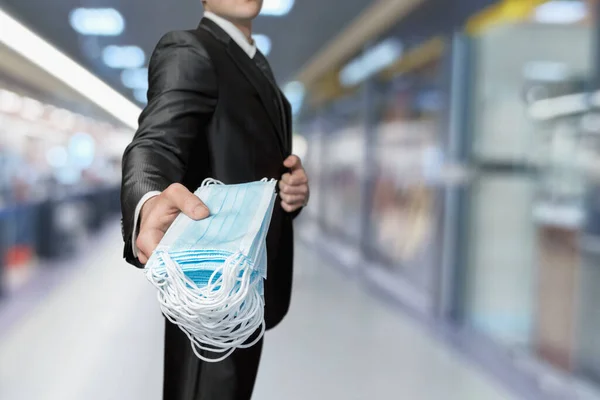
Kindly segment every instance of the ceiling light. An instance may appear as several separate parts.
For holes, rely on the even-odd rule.
[[[139,102],[143,104],[147,104],[147,89],[137,89],[133,91],[135,99]]]
[[[262,9],[261,11],[261,15],[274,16],[281,16],[285,15],[289,13],[294,4],[294,0],[264,0]]]
[[[105,110],[132,129],[137,129],[139,116],[141,108],[129,100],[84,68],[65,55],[5,12],[0,9],[0,42],[38,66],[93,102]]]
[[[534,12],[534,20],[540,23],[555,24],[570,24],[579,22],[585,18],[587,14],[587,6],[583,1],[555,0],[539,5]]]
[[[83,35],[113,36],[117,36],[123,33],[125,26],[125,21],[121,14],[116,10],[112,8],[77,8],[70,13],[70,23],[74,30]]]
[[[136,69],[128,69],[124,70],[121,74],[121,80],[123,85],[131,89],[148,89],[148,68],[138,68]]]
[[[340,82],[343,86],[353,86],[358,84],[392,64],[402,56],[403,50],[403,46],[401,42],[391,37],[368,50],[362,55],[352,61],[341,70],[339,78]]]
[[[146,60],[144,52],[139,46],[124,46],[110,45],[103,50],[102,57],[105,64],[112,68],[139,68],[143,66]]]
[[[257,48],[266,56],[270,53],[272,44],[270,39],[268,36],[261,34],[255,34],[251,36],[255,42]]]

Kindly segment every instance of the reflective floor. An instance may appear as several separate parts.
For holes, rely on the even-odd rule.
[[[358,286],[300,243],[297,250],[295,291],[292,308],[286,320],[275,330],[267,334],[264,353],[254,398],[260,400],[379,400],[396,399],[419,400],[495,400],[511,398],[499,385],[444,345],[432,339],[424,329],[400,312],[369,296]],[[162,360],[162,321],[151,286],[140,272],[122,262],[119,228],[116,223],[89,251],[84,265],[79,265],[40,303],[0,337],[0,400],[160,400]]]

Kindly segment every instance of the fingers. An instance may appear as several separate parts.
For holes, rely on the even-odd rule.
[[[296,195],[292,194],[280,193],[280,196],[283,202],[290,205],[302,205],[305,201],[306,197],[304,194],[300,194]]]
[[[297,186],[304,185],[308,183],[308,178],[305,173],[303,169],[301,170],[297,170],[291,174],[289,173],[284,174],[280,182],[280,190],[282,183],[286,185],[293,186]]]
[[[284,166],[291,169],[292,171],[303,168],[302,165],[301,161],[299,157],[295,155],[289,155],[284,162]]]
[[[293,212],[302,207],[306,204],[308,197],[308,178],[300,160],[297,156],[293,155],[284,160],[284,166],[290,169],[291,173],[284,173],[279,183],[279,194],[281,198],[281,207],[287,212]]]
[[[165,197],[168,201],[170,206],[172,206],[194,220],[199,220],[207,217],[211,214],[208,209],[201,200],[184,186],[177,183],[169,186],[163,193]]]
[[[284,183],[283,178],[279,183],[280,194],[301,195],[306,195],[308,192],[308,185],[304,184],[296,185],[292,185],[285,182]]]
[[[281,202],[281,206],[286,212],[290,213],[295,211],[301,207],[301,205],[291,205],[283,201]]]
[[[159,229],[146,229],[142,231],[141,230],[139,235],[136,240],[136,246],[138,250],[138,259],[142,264],[146,264],[153,251],[154,251],[164,236],[164,232]]]
[[[164,191],[160,195],[148,200],[144,205],[141,212],[140,232],[136,240],[136,246],[138,250],[138,258],[141,263],[145,264],[162,239],[165,233],[181,211],[190,218],[195,220],[199,220],[207,217],[211,214],[208,209],[201,200],[184,186],[180,184],[172,184]]]

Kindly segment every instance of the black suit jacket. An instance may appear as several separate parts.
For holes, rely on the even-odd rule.
[[[135,207],[145,193],[155,190],[162,191],[175,182],[181,183],[191,191],[196,190],[205,178],[211,177],[228,184],[242,183],[259,180],[265,177],[278,179],[286,172],[283,162],[291,153],[291,116],[290,105],[280,91],[274,87],[252,59],[220,28],[212,21],[204,18],[196,30],[170,32],[162,37],[152,55],[149,66],[148,104],[139,118],[139,128],[123,156],[123,173],[121,197],[122,209],[122,231],[125,243],[124,257],[130,264],[143,267],[133,255],[131,242]],[[265,283],[265,317],[268,328],[272,328],[281,321],[289,308],[293,270],[293,215],[282,210],[279,198],[276,203],[267,237],[268,267],[268,278]],[[283,100],[283,111],[278,98],[278,92]]]

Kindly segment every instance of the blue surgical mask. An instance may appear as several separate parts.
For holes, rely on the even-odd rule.
[[[194,193],[201,199],[211,212],[210,217],[196,222],[183,214],[179,215],[173,223],[150,258],[146,268],[160,270],[164,264],[159,256],[167,252],[174,261],[181,262],[183,271],[213,270],[214,266],[222,262],[231,255],[239,252],[249,260],[262,277],[266,279],[266,253],[265,242],[274,205],[276,181],[264,181],[234,185],[204,184]]]
[[[158,297],[163,313],[183,330],[190,339],[194,350],[199,357],[207,361],[218,361],[226,357],[238,347],[248,347],[257,342],[262,334],[250,344],[245,342],[260,328],[264,334],[264,284],[267,268],[266,238],[274,206],[276,180],[265,180],[235,185],[224,185],[211,180],[206,181],[195,193],[211,211],[210,217],[196,222],[183,214],[177,217],[148,261],[145,271],[148,278],[158,290]],[[196,349],[227,354],[216,359],[203,356]]]

